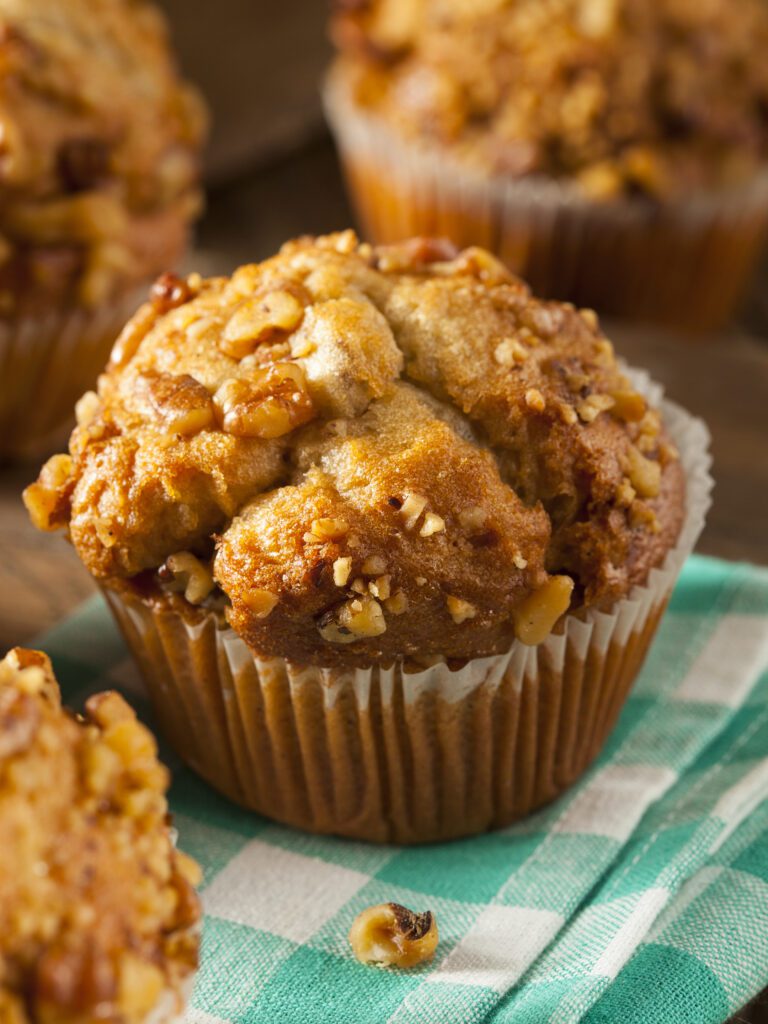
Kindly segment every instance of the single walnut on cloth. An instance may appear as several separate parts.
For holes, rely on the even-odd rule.
[[[642,659],[674,574],[669,566],[690,543],[704,501],[669,423],[622,371],[592,312],[538,300],[488,252],[423,239],[375,249],[348,233],[290,242],[274,257],[219,279],[165,277],[120,336],[96,392],[82,402],[69,453],[52,458],[24,497],[40,529],[66,529],[83,562],[100,582],[153,688],[163,726],[189,762],[236,800],[285,820],[343,834],[411,840],[476,831],[511,819],[552,796],[594,756]],[[576,693],[564,689],[573,672],[597,674],[584,691],[585,732],[557,722]],[[619,627],[623,607],[641,589],[645,612]],[[568,755],[552,775],[558,729]],[[519,783],[502,767],[520,757]]]
[[[183,1009],[197,963],[200,910],[193,887],[201,878],[196,864],[174,848],[167,821],[167,770],[158,762],[155,741],[121,697],[112,691],[89,698],[84,718],[64,710],[48,658],[43,653],[16,648],[0,662],[0,992],[0,1020],[13,1024],[61,1021],[137,1024],[175,1020]]]

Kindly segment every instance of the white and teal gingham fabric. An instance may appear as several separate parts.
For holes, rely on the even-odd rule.
[[[170,799],[181,846],[204,866],[204,920],[202,962],[187,1024],[480,1024],[609,1024],[720,1024],[768,984],[768,571],[695,557],[688,562],[647,663],[602,756],[579,785],[551,806],[515,827],[468,840],[421,848],[384,847],[303,834],[242,811],[208,788],[164,750],[175,777]],[[52,657],[67,699],[77,707],[88,693],[106,687],[120,688],[151,722],[134,667],[102,604],[95,601],[40,641]],[[388,900],[437,914],[441,939],[434,962],[406,972],[365,967],[353,960],[346,937],[351,923],[361,908]]]

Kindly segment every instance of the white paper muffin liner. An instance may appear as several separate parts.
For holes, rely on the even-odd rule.
[[[677,543],[643,586],[638,586],[609,613],[591,610],[566,616],[559,630],[536,648],[516,641],[505,655],[475,659],[456,671],[443,664],[412,674],[399,665],[346,671],[296,665],[279,658],[260,659],[214,615],[147,602],[128,588],[104,588],[105,596],[145,676],[162,731],[185,761],[220,791],[240,804],[292,826],[369,840],[405,843],[442,840],[505,826],[557,796],[583,772],[600,750],[639,671],[681,569],[701,533],[711,494],[709,435],[703,423],[663,397],[645,374],[632,373],[633,381],[654,406],[661,406],[667,431],[678,448],[687,483],[685,520]]]
[[[51,311],[37,315],[26,315],[14,321],[0,322],[0,460],[38,457],[64,443],[74,421],[74,405],[82,394],[93,387],[107,360],[115,338],[143,299],[147,287],[132,289],[120,298],[91,310]]]
[[[324,94],[326,114],[339,148],[349,187],[364,231],[372,242],[389,243],[416,236],[444,236],[460,246],[479,245],[489,249],[530,283],[535,294],[597,309],[599,313],[708,332],[721,327],[737,307],[757,267],[768,232],[768,173],[756,175],[753,181],[728,190],[699,192],[662,204],[631,198],[602,202],[590,200],[571,183],[550,178],[490,177],[453,157],[449,150],[399,136],[383,119],[355,104],[341,72],[329,75]]]

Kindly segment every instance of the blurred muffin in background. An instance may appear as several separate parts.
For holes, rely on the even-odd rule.
[[[0,459],[26,454],[44,445],[69,418],[74,400],[92,384],[124,319],[138,305],[137,290],[178,259],[186,244],[189,225],[201,208],[199,156],[206,125],[203,104],[196,92],[179,77],[162,14],[146,0],[0,0],[0,375]]]
[[[363,223],[376,242],[422,233],[448,235],[457,243],[487,245],[545,295],[597,308],[600,312],[703,329],[719,327],[732,312],[752,274],[768,228],[768,67],[762,57],[768,44],[768,5],[759,0],[464,0],[337,0],[331,31],[340,53],[327,84],[326,105]]]
[[[85,1024],[97,1020],[109,1024],[161,1024],[179,1018],[197,966],[200,909],[193,885],[200,879],[198,866],[174,848],[167,821],[167,770],[158,762],[155,741],[117,692],[102,693],[88,699],[85,719],[63,710],[60,692],[46,654],[15,648],[0,663],[0,991],[0,1019],[5,1024]]]

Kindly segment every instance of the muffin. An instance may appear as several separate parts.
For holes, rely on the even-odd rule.
[[[204,130],[202,100],[179,78],[160,11],[143,0],[0,0],[0,377],[0,459],[28,454],[51,444],[57,428],[67,428],[76,398],[92,385],[127,317],[137,308],[149,282],[177,260],[185,247],[189,225],[200,209],[199,152]]]
[[[753,273],[768,228],[768,71],[761,56],[768,42],[768,9],[762,0],[546,0],[338,0],[331,30],[340,52],[328,80],[326,104],[361,221],[373,241],[390,242],[412,234],[443,234],[460,244],[488,246],[543,295],[595,307],[600,313],[658,322],[697,331],[719,328],[733,311]]]
[[[64,529],[105,594],[147,679],[161,725],[180,755],[217,788],[241,804],[293,825],[367,839],[409,842],[443,839],[505,825],[552,798],[580,774],[600,749],[647,649],[680,565],[701,527],[708,491],[706,437],[702,426],[669,403],[661,413],[621,371],[593,313],[538,299],[487,252],[423,239],[376,249],[348,233],[289,242],[277,256],[223,278],[164,278],[119,338],[97,392],[83,401],[68,455],[54,455],[24,495],[33,522],[44,530]]]
[[[157,760],[154,740],[120,696],[112,691],[90,697],[84,719],[64,711],[48,657],[39,652],[15,648],[0,663],[0,1004],[0,1019],[8,1024],[103,1021],[118,1024],[162,1024],[179,1016],[197,963],[199,908],[193,885],[198,879],[198,866],[174,849],[167,821],[167,771]]]

